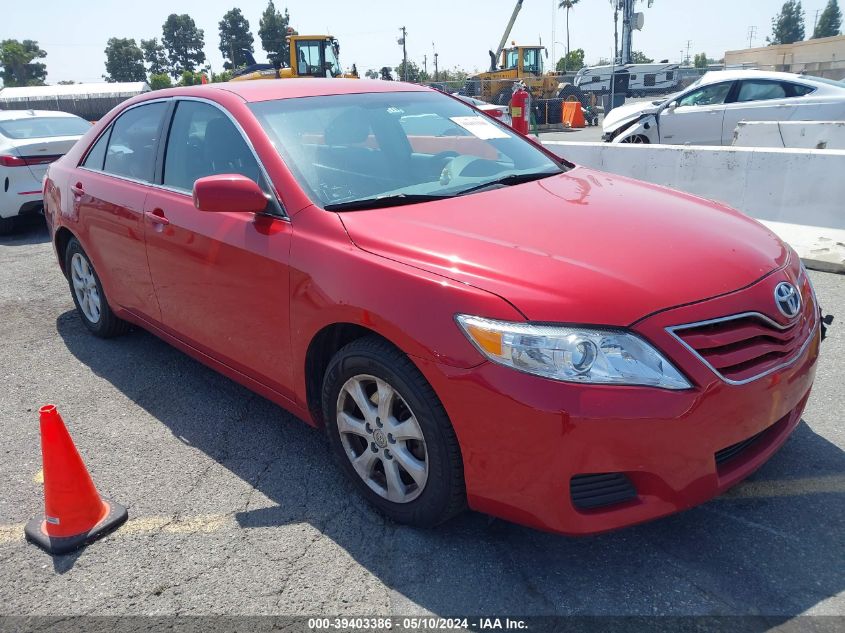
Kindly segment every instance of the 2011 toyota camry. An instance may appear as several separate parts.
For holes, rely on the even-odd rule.
[[[812,386],[820,342],[820,312],[808,277],[794,251],[758,223],[724,206],[662,188],[571,165],[455,98],[418,86],[390,82],[308,79],[217,84],[150,92],[124,103],[99,122],[65,157],[51,165],[45,185],[46,214],[58,258],[83,324],[96,336],[111,337],[138,325],[326,431],[335,455],[364,497],[388,516],[415,525],[435,525],[467,507],[545,530],[576,534],[614,529],[689,508],[736,484],[770,458],[798,424]]]

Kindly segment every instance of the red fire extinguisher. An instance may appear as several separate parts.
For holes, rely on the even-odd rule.
[[[512,126],[514,130],[526,136],[529,130],[529,106],[528,108],[529,94],[521,83],[514,92],[509,105],[512,122]]]

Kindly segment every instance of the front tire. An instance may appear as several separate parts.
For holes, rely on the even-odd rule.
[[[398,522],[421,527],[431,527],[447,520],[465,508],[465,496],[462,460],[456,436],[444,409],[432,388],[406,355],[382,339],[374,336],[356,340],[343,347],[331,361],[323,381],[322,406],[331,448],[344,471],[364,498],[387,516]]]
[[[123,334],[129,330],[129,324],[115,316],[109,305],[98,276],[93,265],[79,242],[76,238],[72,238],[68,244],[65,254],[65,268],[71,293],[77,312],[85,326],[95,335],[102,338],[110,338]]]

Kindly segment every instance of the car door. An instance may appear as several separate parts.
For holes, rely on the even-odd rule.
[[[178,100],[160,162],[158,181],[162,184],[150,193],[145,202],[148,260],[165,330],[194,348],[291,398],[291,386],[288,259],[292,231],[268,185],[265,174],[241,131],[220,107],[200,100]],[[267,214],[199,212],[192,202],[193,183],[203,176],[235,172],[257,180],[269,197]]]
[[[764,79],[745,79],[740,81],[738,90],[730,103],[726,104],[722,133],[722,145],[732,145],[734,132],[739,122],[744,121],[782,121],[789,120],[794,115],[797,103],[795,92],[787,82]]]
[[[155,158],[166,112],[169,106],[168,101],[157,101],[131,107],[123,113],[102,133],[73,174],[69,182],[75,211],[82,227],[83,246],[94,263],[109,298],[115,307],[126,309],[148,320],[159,322],[160,313],[148,267],[145,246],[144,205],[149,186],[154,177]]]
[[[734,83],[733,81],[726,81],[700,87],[682,95],[662,109],[659,115],[658,128],[661,143],[671,144],[720,145],[722,141],[722,123],[725,111],[725,105]]]

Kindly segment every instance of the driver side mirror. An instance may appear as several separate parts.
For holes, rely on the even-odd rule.
[[[667,111],[670,112],[674,111],[677,107],[678,106],[678,102],[677,101],[673,101],[669,103],[667,107]]]
[[[251,179],[239,174],[219,174],[201,178],[195,181],[193,188],[193,200],[195,208],[207,212],[242,212],[259,213],[266,210],[268,203],[268,199],[257,183]]]

